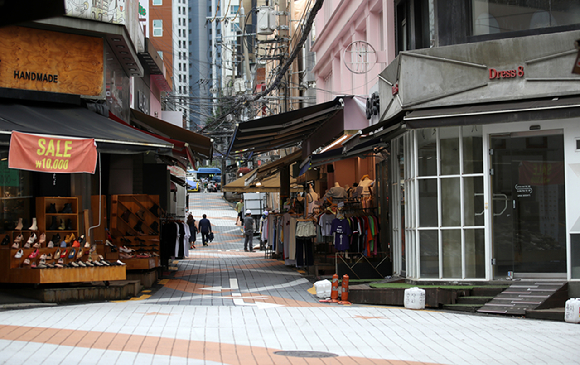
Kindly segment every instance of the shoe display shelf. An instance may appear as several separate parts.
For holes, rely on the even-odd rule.
[[[111,229],[114,239],[114,243],[118,248],[118,252],[110,252],[110,247],[106,247],[106,255],[116,256],[126,264],[127,270],[149,270],[160,266],[159,253],[160,253],[159,240],[159,199],[158,195],[134,194],[126,194],[124,195],[112,195],[111,200]],[[126,248],[133,252],[126,252]]]
[[[72,236],[79,238],[78,225],[78,199],[74,197],[36,197],[36,210],[38,231],[10,231],[6,233],[10,241],[7,245],[2,245],[0,252],[0,282],[11,283],[31,283],[35,284],[85,282],[121,280],[126,280],[126,270],[124,266],[107,266],[67,267],[70,263],[93,261],[97,259],[97,253],[84,245],[84,241],[80,247],[72,247],[74,240]],[[62,268],[39,268],[34,266],[39,264],[42,255],[51,255],[52,259],[46,259],[47,263],[55,264],[62,258]],[[33,233],[37,236],[29,249],[23,247]],[[38,242],[42,233],[45,233],[46,238],[37,249],[32,247],[34,243]],[[60,236],[59,242],[53,242],[55,247],[49,248],[48,244],[56,234]],[[17,248],[13,248],[14,241],[20,234],[24,235]],[[59,247],[64,240],[67,247]],[[54,256],[58,250],[60,252],[59,257]],[[14,257],[21,251],[21,257]],[[55,219],[58,226],[54,226]],[[66,249],[66,255],[62,254]],[[74,254],[70,253],[74,250]]]
[[[77,197],[36,197],[36,211],[37,223],[40,230],[46,233],[47,239],[49,239],[54,235],[59,234],[62,236],[73,234],[77,237],[79,236],[78,230],[79,216],[79,202]]]

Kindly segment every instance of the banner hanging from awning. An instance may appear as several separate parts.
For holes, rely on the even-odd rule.
[[[9,168],[51,173],[95,173],[97,160],[97,147],[94,139],[71,138],[64,138],[52,136],[30,134],[13,131],[10,139],[9,160]]]

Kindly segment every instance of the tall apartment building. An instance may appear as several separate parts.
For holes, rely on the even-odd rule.
[[[162,58],[167,71],[167,75],[173,90],[166,95],[165,104],[165,110],[171,110],[183,113],[183,119],[187,121],[190,113],[188,107],[189,87],[189,67],[187,47],[188,47],[188,5],[187,0],[149,0],[149,9],[148,26],[150,39]]]

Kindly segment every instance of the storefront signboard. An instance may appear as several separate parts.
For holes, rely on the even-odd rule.
[[[14,26],[0,28],[0,87],[6,88],[71,94],[91,96],[103,96],[104,74],[104,40],[99,38]]]
[[[9,168],[52,173],[94,173],[96,168],[97,156],[97,147],[94,139],[71,138],[64,138],[52,136],[30,134],[13,131],[11,137],[8,164]]]
[[[19,178],[19,174],[17,170],[11,169],[8,168],[8,161],[0,161],[0,186],[7,187],[19,187],[20,182]]]

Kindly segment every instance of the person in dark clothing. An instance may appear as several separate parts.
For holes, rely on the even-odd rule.
[[[250,210],[246,210],[246,216],[244,217],[243,224],[245,236],[244,247],[244,251],[247,251],[254,252],[253,247],[254,222],[254,220],[252,216],[251,217],[251,212]],[[249,244],[249,248],[248,250],[248,246]]]
[[[190,232],[189,244],[191,249],[195,249],[195,245],[194,244],[196,240],[197,229],[197,225],[195,220],[191,213],[190,215],[189,213],[187,220],[187,222]]]
[[[201,233],[203,246],[207,246],[208,244],[208,234],[212,232],[212,227],[210,222],[207,218],[206,214],[203,214],[203,218],[199,221],[198,228],[199,226],[199,232]]]

